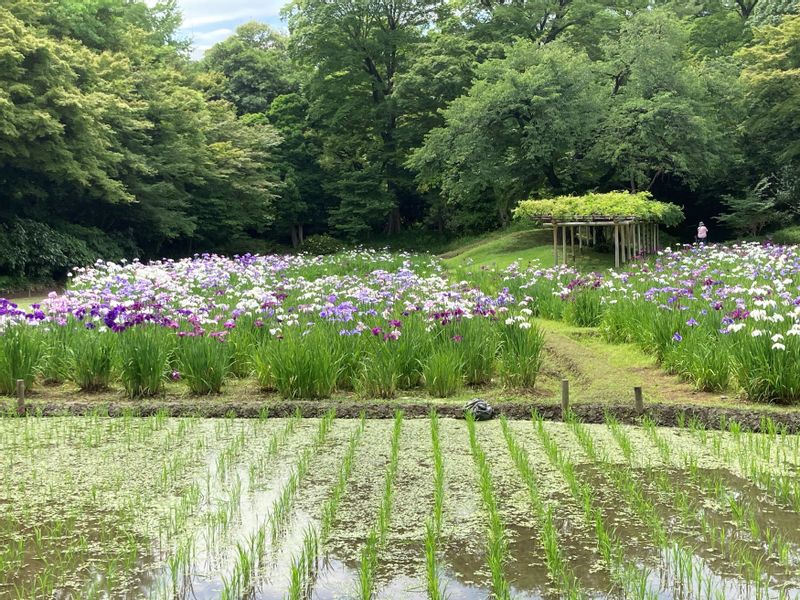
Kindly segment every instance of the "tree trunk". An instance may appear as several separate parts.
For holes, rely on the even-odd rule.
[[[291,239],[293,248],[297,248],[299,244],[297,229],[295,225],[291,225]]]

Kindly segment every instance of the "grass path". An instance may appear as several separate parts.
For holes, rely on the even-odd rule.
[[[720,395],[696,391],[693,386],[663,371],[652,357],[630,344],[610,344],[604,341],[595,329],[577,328],[558,322],[540,320],[539,324],[546,333],[546,357],[543,369],[542,391],[554,396],[560,389],[560,379],[567,378],[571,382],[571,398],[574,402],[617,403],[632,400],[634,386],[643,386],[646,401],[680,404],[726,404]]]

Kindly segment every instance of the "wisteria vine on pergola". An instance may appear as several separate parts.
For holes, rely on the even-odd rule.
[[[597,245],[597,232],[600,227],[612,227],[616,267],[634,257],[655,251],[659,248],[659,225],[671,226],[679,223],[685,218],[682,209],[675,204],[655,201],[649,192],[630,193],[622,191],[604,193],[592,193],[580,196],[561,196],[549,199],[527,200],[520,202],[514,213],[515,218],[534,221],[553,227],[553,241],[554,263],[558,265],[559,228],[561,232],[562,263],[567,263],[567,238],[569,233],[573,261],[575,257],[575,242],[577,233],[578,249],[582,250],[584,243],[588,246]]]

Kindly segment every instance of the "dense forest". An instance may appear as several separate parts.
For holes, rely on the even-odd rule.
[[[182,16],[174,0],[150,6],[139,0],[4,0],[0,5],[0,276],[58,277],[71,265],[102,258],[175,256],[199,252],[267,251],[279,244],[301,246],[311,235],[324,233],[351,243],[411,230],[460,235],[506,226],[517,201],[595,190],[650,190],[655,197],[683,205],[689,218],[713,218],[736,234],[757,234],[792,221],[800,205],[800,6],[797,0],[292,0],[283,9],[288,35],[261,23],[247,23],[195,62],[177,31]]]

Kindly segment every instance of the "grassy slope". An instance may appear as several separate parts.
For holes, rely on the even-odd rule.
[[[441,254],[446,266],[452,269],[466,266],[479,267],[494,267],[502,269],[519,260],[521,267],[535,260],[545,267],[553,266],[552,233],[550,229],[535,229],[514,227],[505,230],[462,241],[461,245]],[[582,254],[578,255],[575,263],[581,270],[601,270],[612,266],[613,256],[584,248]],[[568,257],[571,262],[568,248]]]

